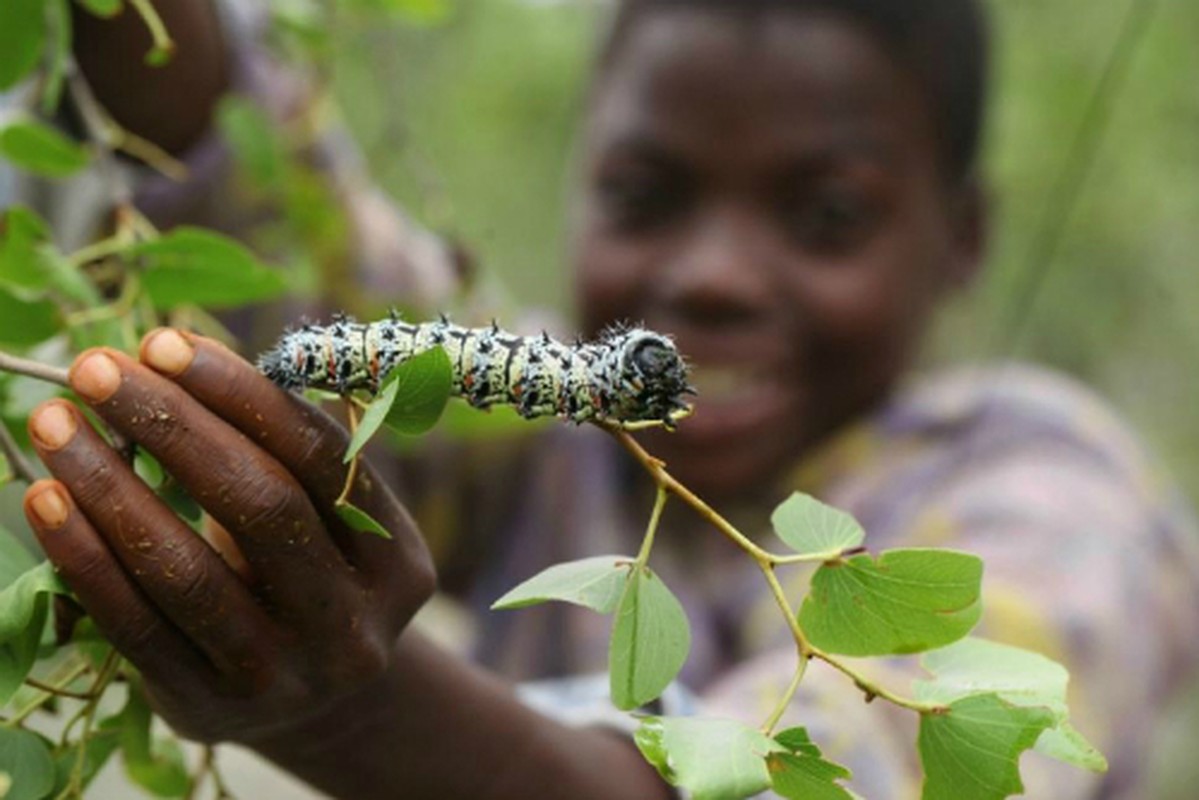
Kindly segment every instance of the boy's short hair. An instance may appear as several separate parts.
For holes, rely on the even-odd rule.
[[[944,169],[951,180],[959,183],[973,174],[979,151],[986,98],[989,40],[987,21],[979,0],[622,0],[602,57],[607,63],[634,22],[643,12],[665,8],[693,8],[722,11],[742,18],[780,11],[821,11],[844,16],[868,28],[896,61],[913,75],[930,103],[937,125]]]

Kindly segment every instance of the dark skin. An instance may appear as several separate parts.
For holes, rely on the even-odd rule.
[[[245,743],[326,791],[345,797],[523,797],[622,798],[667,797],[665,785],[625,741],[600,731],[565,728],[523,707],[500,681],[439,651],[403,628],[434,589],[428,553],[404,510],[368,469],[357,480],[352,499],[393,532],[390,542],[344,529],[331,510],[344,479],[345,431],[337,422],[274,386],[233,353],[206,339],[159,331],[146,338],[138,362],[109,350],[84,353],[71,371],[73,388],[98,415],[155,456],[229,533],[248,563],[248,580],[197,540],[63,400],[41,406],[30,418],[31,435],[54,479],[36,483],[26,494],[26,512],[45,549],[104,632],[143,673],[159,712],[185,736]],[[741,23],[709,11],[652,12],[636,24],[597,85],[577,257],[581,304],[588,327],[629,316],[673,332],[699,365],[732,365],[785,376],[750,395],[702,400],[696,417],[652,445],[690,485],[723,498],[749,496],[819,438],[876,403],[904,367],[936,297],[970,270],[978,247],[961,194],[943,180],[925,101],[867,34],[847,23],[804,16],[773,16],[749,48]],[[653,213],[633,225],[625,201],[644,194]]]

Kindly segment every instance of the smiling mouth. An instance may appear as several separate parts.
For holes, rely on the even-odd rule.
[[[701,406],[734,404],[779,391],[777,383],[768,372],[760,368],[753,368],[707,365],[693,365],[689,372],[689,380],[697,393],[696,404]]]

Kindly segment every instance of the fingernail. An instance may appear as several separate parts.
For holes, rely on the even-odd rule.
[[[50,485],[45,488],[32,494],[27,501],[27,506],[37,527],[48,530],[54,530],[60,528],[65,522],[69,514],[69,507],[65,499],[56,486]]]
[[[30,420],[30,433],[44,448],[53,451],[61,449],[75,436],[77,424],[74,414],[61,402],[51,402],[36,409]]]
[[[195,352],[191,344],[175,330],[168,328],[163,328],[149,334],[142,346],[142,357],[144,362],[159,372],[172,376],[180,374],[190,365],[194,358]]]
[[[70,373],[71,386],[87,399],[93,402],[101,402],[107,399],[117,390],[121,382],[121,372],[115,361],[103,352],[94,352],[86,356],[75,364]]]

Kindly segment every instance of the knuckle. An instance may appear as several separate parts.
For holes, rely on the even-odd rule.
[[[254,471],[245,471],[233,474],[227,484],[226,503],[238,528],[244,531],[258,531],[267,532],[280,527],[291,528],[286,523],[304,516],[304,497],[297,487],[289,480],[268,472]]]

